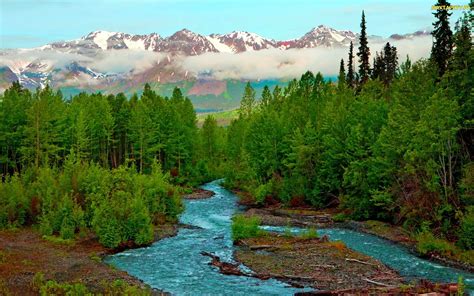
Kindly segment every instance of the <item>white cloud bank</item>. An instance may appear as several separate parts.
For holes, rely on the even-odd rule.
[[[298,77],[308,70],[315,72],[320,72],[326,75],[337,75],[341,58],[343,58],[347,66],[348,48],[321,48],[280,50],[274,49],[246,52],[238,54],[216,53],[207,53],[202,55],[186,57],[182,59],[182,67],[195,75],[203,75],[210,76],[216,79],[223,79],[227,78],[236,79],[250,79],[291,78]],[[404,61],[408,53],[411,60],[414,61],[424,57],[428,57],[431,49],[431,37],[427,36],[425,37],[419,37],[412,40],[390,40],[391,44],[397,47],[400,63]],[[372,56],[375,56],[376,51],[380,52],[386,42],[370,44]],[[353,53],[357,52],[357,48],[355,48]]]
[[[320,72],[326,75],[337,75],[341,58],[347,63],[348,48],[321,48],[284,50],[272,49],[246,52],[238,54],[224,53],[208,53],[197,56],[179,57],[175,56],[170,65],[165,62],[158,67],[180,68],[195,76],[204,76],[216,79],[267,79],[296,78],[308,70],[315,72]],[[7,50],[0,53],[0,66],[4,65],[8,66],[15,72],[35,61],[40,61],[46,66],[43,70],[47,71],[56,68],[61,68],[73,62],[77,62],[97,72],[106,73],[127,73],[131,71],[135,74],[155,66],[158,62],[167,57],[166,53],[159,53],[147,51],[131,50],[114,50],[99,52],[95,57],[49,50],[30,49],[32,50]],[[397,47],[400,63],[404,61],[408,54],[413,61],[429,56],[432,41],[430,36],[415,38],[411,40],[390,40],[391,44]],[[371,60],[376,51],[381,51],[385,43],[369,43],[372,55]],[[353,52],[358,52],[356,47]]]

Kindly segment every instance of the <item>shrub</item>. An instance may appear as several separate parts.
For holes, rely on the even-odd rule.
[[[104,295],[120,295],[141,296],[147,296],[152,294],[150,290],[139,288],[141,287],[131,285],[126,282],[122,280],[116,280],[111,283],[109,282],[104,282],[102,283],[102,287],[104,291]]]
[[[456,251],[452,245],[447,241],[442,239],[436,238],[429,230],[425,230],[421,232],[416,236],[417,244],[417,248],[418,252],[423,255],[427,255],[433,253],[444,255],[448,255],[449,256],[455,253]]]
[[[110,248],[114,248],[118,246],[122,240],[120,223],[115,216],[112,211],[108,206],[104,204],[100,207],[96,209],[92,223],[92,226],[99,239],[99,242],[106,247]]]
[[[263,205],[267,196],[271,194],[271,189],[272,185],[270,181],[269,183],[259,185],[254,191],[253,195],[255,196],[255,203],[258,205]]]
[[[470,250],[474,249],[474,206],[469,206],[471,207],[468,207],[466,212],[461,221],[459,233],[459,244],[465,249]]]
[[[349,218],[346,214],[342,213],[339,213],[334,215],[333,214],[332,218],[334,222],[343,222],[349,219]]]
[[[19,226],[24,225],[27,219],[29,204],[29,200],[24,187],[20,179],[17,175],[15,175],[7,179],[5,183],[0,182],[0,229],[5,228]]]
[[[310,229],[307,229],[301,233],[301,237],[305,239],[312,239],[317,238],[319,237],[317,232],[316,229],[312,228],[308,228]]]
[[[254,216],[247,217],[247,216],[239,214],[232,218],[232,237],[233,241],[236,241],[247,238],[257,237],[262,235],[262,231],[259,227],[261,222],[259,218]]]
[[[59,295],[93,295],[88,290],[84,284],[80,283],[69,284],[67,283],[59,283],[50,280],[41,286],[40,291],[40,296]]]

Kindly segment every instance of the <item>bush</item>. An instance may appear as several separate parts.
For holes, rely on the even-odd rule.
[[[258,205],[263,205],[267,196],[270,195],[271,195],[272,187],[272,186],[271,182],[267,182],[269,183],[259,185],[254,191],[253,194],[255,197],[255,203]]]
[[[29,201],[27,196],[23,185],[20,179],[16,174],[10,178],[7,179],[5,183],[0,182],[0,229],[24,225],[27,220],[28,215]]]
[[[459,244],[465,249],[470,250],[474,249],[474,206],[469,206],[471,207],[468,207],[466,212],[461,221],[459,233]]]
[[[259,227],[261,222],[259,218],[254,216],[247,217],[247,216],[239,214],[232,218],[232,238],[234,242],[243,239],[262,236],[263,231]]]
[[[429,230],[425,230],[421,232],[416,236],[417,244],[417,249],[420,254],[424,255],[428,255],[433,253],[437,254],[450,256],[457,252],[454,247],[447,241],[442,239],[436,238]]]

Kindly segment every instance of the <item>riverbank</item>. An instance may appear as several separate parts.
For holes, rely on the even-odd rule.
[[[368,234],[374,235],[405,247],[412,253],[420,257],[425,258],[438,263],[470,272],[474,272],[474,266],[465,261],[460,260],[451,252],[446,252],[445,254],[434,252],[426,254],[421,254],[418,250],[417,245],[417,241],[414,236],[400,226],[388,224],[384,222],[371,220],[365,221],[358,221],[348,220],[340,221],[339,216],[339,212],[335,209],[316,210],[309,208],[291,208],[287,209],[276,206],[272,206],[261,208],[256,208],[244,202],[247,208],[245,215],[259,217],[263,225],[278,226],[290,226],[306,228],[331,228],[335,227],[349,229]]]
[[[427,282],[410,285],[395,271],[373,258],[347,248],[343,242],[329,242],[326,237],[318,238],[306,238],[284,235],[272,234],[240,240],[238,249],[234,252],[234,256],[237,261],[244,264],[254,272],[253,276],[260,278],[276,278],[297,287],[311,287],[325,293],[334,295],[348,293],[364,294],[385,293],[406,293],[410,294],[436,292],[445,295],[457,292],[457,284],[450,284],[434,285]]]
[[[43,238],[36,229],[28,227],[15,230],[5,230],[0,232],[0,294],[11,295],[37,295],[40,288],[37,282],[39,278],[44,278],[44,282],[51,280],[61,284],[81,284],[92,293],[103,293],[110,290],[112,286],[119,283],[124,287],[138,291],[144,295],[167,295],[164,292],[152,289],[138,279],[103,262],[102,258],[108,255],[113,254],[134,246],[123,246],[117,249],[108,249],[100,245],[96,237],[91,233],[86,233],[81,235],[73,241],[65,241],[53,238],[49,239]],[[178,225],[166,224],[155,228],[155,241],[175,235],[178,230]]]

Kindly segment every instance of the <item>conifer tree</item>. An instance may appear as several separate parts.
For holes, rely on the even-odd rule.
[[[433,23],[434,29],[432,33],[434,39],[431,52],[431,59],[434,61],[438,68],[438,72],[440,77],[446,72],[447,66],[449,60],[451,56],[453,46],[452,33],[449,23],[449,18],[451,14],[448,10],[442,8],[450,5],[449,1],[443,0],[439,0],[436,4],[441,9],[437,9],[433,14],[438,20]]]
[[[398,63],[397,50],[395,46],[391,46],[389,42],[387,42],[384,48],[384,57],[383,55],[385,70],[385,74],[383,79],[384,83],[386,86],[390,85],[394,78],[395,78],[397,67],[398,69]]]
[[[338,81],[338,85],[341,89],[346,83],[345,79],[346,73],[345,75],[344,61],[345,60],[341,59],[339,72]]]
[[[251,114],[256,102],[255,101],[255,95],[256,95],[255,91],[251,85],[250,86],[250,82],[247,82],[241,102],[239,113],[240,117],[249,117]]]
[[[264,106],[268,106],[270,103],[272,99],[272,96],[268,86],[265,86],[262,92],[261,105]]]
[[[371,72],[371,78],[373,79],[377,79],[384,80],[385,73],[386,69],[386,66],[383,52],[379,54],[377,51],[373,60],[373,68]]]
[[[354,58],[353,51],[353,44],[351,40],[350,44],[348,61],[347,68],[348,68],[347,73],[347,79],[346,81],[349,87],[354,87],[354,79],[355,79],[354,75],[353,58]]]
[[[360,84],[363,85],[369,79],[370,71],[370,66],[369,62],[370,50],[368,46],[368,42],[367,38],[366,27],[365,13],[362,10],[361,31],[359,42],[359,52],[356,54],[359,58],[359,70]]]

